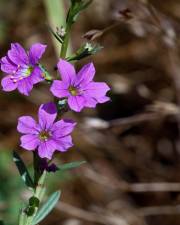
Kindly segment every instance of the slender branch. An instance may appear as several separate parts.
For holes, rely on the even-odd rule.
[[[34,151],[33,152],[33,160],[34,174],[34,182],[35,188],[37,184],[40,176],[41,176],[41,173],[39,167],[40,158],[39,158],[37,153]]]
[[[35,197],[39,200],[39,204],[41,202],[44,196],[46,188],[45,189],[44,183],[45,185],[45,180],[47,173],[45,170],[41,176],[42,177],[39,177],[40,173],[38,172],[37,174],[35,171],[35,176],[37,180],[38,178],[36,186],[34,188],[33,192],[33,197]],[[34,207],[32,214],[29,215],[29,211],[31,207],[29,203],[25,209],[22,209],[19,219],[19,225],[31,225],[34,218],[38,210],[38,206],[36,207]],[[35,166],[37,162],[37,158],[35,153],[34,155],[34,164]]]
[[[76,207],[64,202],[59,202],[56,207],[56,209],[60,210],[60,211],[70,215],[77,218],[93,223],[97,223],[107,225],[105,224],[114,225],[129,225],[129,224],[124,218],[117,214],[102,214],[94,212],[87,211]]]
[[[113,184],[109,178],[100,174],[99,174],[94,171],[90,169],[86,169],[84,172],[84,176],[93,181],[101,185],[103,185],[109,188],[118,190],[124,192],[136,192],[134,193],[143,192],[180,192],[180,184],[179,182],[175,183],[167,182],[161,182],[137,183],[133,183],[131,184],[126,182],[120,181],[121,182],[118,181]]]
[[[141,216],[152,216],[165,215],[169,215],[180,214],[180,205],[170,206],[171,205],[167,205],[165,206],[154,206],[139,208],[141,209],[137,210],[137,214],[139,214]]]
[[[70,27],[67,23],[66,30],[66,32],[63,43],[61,49],[60,56],[61,58],[65,58],[67,53],[68,46],[69,42],[69,37]]]

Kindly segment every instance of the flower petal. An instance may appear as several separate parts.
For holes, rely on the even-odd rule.
[[[8,51],[8,55],[9,59],[17,65],[25,65],[29,64],[28,57],[25,50],[24,49],[20,44],[16,43],[12,43],[11,45],[11,49]]]
[[[39,139],[38,139],[37,135],[27,134],[25,135],[24,135],[20,138],[21,142],[21,147],[22,147],[28,150],[35,150],[39,143]]]
[[[98,103],[104,103],[111,100],[110,99],[110,98],[106,96],[103,96],[98,98]]]
[[[39,123],[41,127],[41,129],[48,129],[52,126],[55,119],[57,115],[57,109],[55,104],[51,102],[50,103],[42,104],[39,109],[38,115],[39,117]]]
[[[77,123],[71,120],[60,120],[53,124],[52,129],[53,138],[56,138],[54,139],[68,135],[72,132],[76,124]]]
[[[53,140],[49,140],[47,141],[41,142],[38,148],[38,153],[41,158],[46,158],[51,159],[53,154],[56,149],[56,144]]]
[[[73,138],[69,135],[70,136],[65,136],[65,137],[58,139],[60,140],[55,140],[56,144],[56,150],[63,152],[68,150],[69,148],[73,146],[72,139]]]
[[[37,124],[35,120],[30,116],[21,116],[23,117],[19,117],[18,122],[17,129],[20,133],[29,134],[38,134],[37,128]]]
[[[14,83],[10,77],[11,76],[7,76],[3,78],[1,82],[1,84],[3,88],[3,90],[8,92],[11,91],[15,90],[17,87],[17,83]]]
[[[109,86],[106,83],[102,82],[90,82],[86,87],[86,89],[84,91],[86,96],[89,96],[95,98],[98,102],[98,99],[100,99],[107,94],[105,93],[110,90]]]
[[[70,85],[71,85],[76,77],[76,74],[74,66],[70,63],[65,60],[60,59],[57,65],[58,69],[59,72],[63,81]]]
[[[31,81],[30,77],[26,78],[25,78],[17,82],[18,84],[17,88],[21,94],[23,94],[27,96],[28,96],[33,87],[32,81]]]
[[[1,70],[6,73],[11,74],[15,71],[17,70],[17,65],[16,65],[12,62],[11,62],[9,58],[5,56],[5,58],[4,56],[1,60]]]
[[[47,46],[48,45],[44,45],[40,43],[35,43],[37,44],[33,44],[30,49],[29,54],[29,59],[31,64],[33,65],[37,64],[40,59],[45,51],[45,50]]]
[[[32,83],[35,84],[36,84],[44,80],[44,78],[42,74],[43,74],[42,70],[37,66],[36,66],[33,71],[29,77],[30,80],[31,78]]]
[[[85,105],[85,99],[81,96],[70,96],[68,99],[68,104],[71,109],[77,112],[80,112]]]
[[[67,97],[71,95],[70,94],[68,90],[68,86],[69,86],[68,84],[62,81],[56,80],[54,81],[53,82],[53,83],[50,89],[50,91],[51,91],[53,95],[59,98]]]
[[[89,84],[87,83],[91,82],[94,77],[96,70],[95,72],[95,68],[93,64],[94,63],[89,63],[82,67],[82,69],[78,72],[77,76],[77,80],[75,84],[76,85],[80,84],[81,85],[83,86]]]
[[[83,95],[85,99],[85,107],[95,108],[97,104],[98,103],[96,99],[89,96],[90,95],[85,96],[87,95]]]
[[[85,107],[95,108],[98,102],[99,103],[104,103],[110,100],[110,98],[106,96],[98,97],[96,101],[96,98],[92,97],[91,97],[88,95],[83,95],[85,99]]]

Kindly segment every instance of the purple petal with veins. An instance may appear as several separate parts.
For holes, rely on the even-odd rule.
[[[54,80],[51,86],[50,90],[55,97],[62,98],[67,98],[68,102],[69,108],[74,111],[79,112],[85,107],[95,108],[98,103],[104,103],[110,100],[110,98],[106,96],[107,93],[110,89],[108,85],[106,83],[102,82],[94,82],[93,80],[95,73],[95,68],[92,62],[83,66],[80,71],[76,74],[74,67],[72,64],[65,60],[60,59],[57,66],[62,80],[61,81],[57,80]]]
[[[44,80],[44,78],[42,75],[42,71],[40,67],[38,65],[39,61],[43,54],[46,48],[46,45],[43,45],[39,43],[33,44],[30,49],[29,54],[27,54],[23,47],[20,44],[16,43],[12,43],[11,45],[11,49],[8,51],[7,56],[1,58],[1,70],[6,73],[8,74],[2,81],[1,83],[3,88],[3,90],[8,92],[17,89],[21,94],[28,95],[31,91],[33,87],[33,85],[38,83]]]
[[[39,157],[48,159],[50,160],[53,156],[53,155],[56,150],[62,152],[66,151],[73,146],[71,134],[76,124],[73,120],[60,120],[55,122],[57,115],[57,111],[56,107],[54,103],[50,102],[40,106],[38,116],[39,122],[37,122],[30,116],[23,116],[18,119],[18,123],[17,130],[24,135],[21,136],[21,145],[24,149],[32,151],[37,149]]]

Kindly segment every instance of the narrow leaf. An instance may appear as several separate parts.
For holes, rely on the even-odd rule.
[[[63,41],[61,38],[62,37],[60,37],[54,32],[50,26],[48,26],[48,28],[49,32],[57,39],[55,40],[59,41],[62,45]]]
[[[65,5],[63,0],[43,0],[43,1],[45,8],[47,16],[48,22],[48,23],[52,28],[64,26],[65,28],[66,24],[66,12]],[[54,46],[54,48],[56,52],[57,57],[59,57],[60,50],[60,46],[59,42],[57,42],[55,38],[52,35],[52,39]],[[71,47],[69,47],[68,50],[68,57],[71,53]]]
[[[17,152],[13,151],[13,160],[15,163],[17,167],[22,179],[27,186],[33,188],[34,185],[30,175],[23,161],[20,156],[19,156]]]
[[[91,4],[93,0],[88,0],[90,1],[85,2],[80,9],[80,10],[84,10],[85,9]]]
[[[49,197],[47,201],[37,213],[33,220],[32,225],[35,225],[42,221],[53,209],[58,201],[60,197],[61,193],[62,192],[59,191],[55,192]]]
[[[59,170],[64,170],[62,171],[73,169],[78,167],[87,162],[85,161],[75,161],[77,162],[66,163],[62,165],[58,166]]]

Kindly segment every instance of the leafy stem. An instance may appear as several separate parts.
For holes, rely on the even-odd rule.
[[[37,153],[35,152],[37,151],[33,151],[33,160],[34,174],[34,186],[35,188],[37,184],[42,172],[40,170],[40,166],[39,168],[40,163],[40,159]]]
[[[47,172],[45,171],[44,171],[39,179],[37,184],[35,188],[34,187],[34,192],[33,196],[29,199],[29,202],[26,208],[22,210],[21,215],[20,213],[19,225],[31,225],[33,224],[33,220],[37,213],[39,206],[40,202],[41,202],[43,197],[45,193],[45,188],[44,183],[45,185],[45,180]]]
[[[66,57],[67,49],[68,49],[69,37],[71,35],[69,35],[71,27],[68,23],[66,27],[66,31],[62,45],[60,55],[61,58],[65,58]]]

